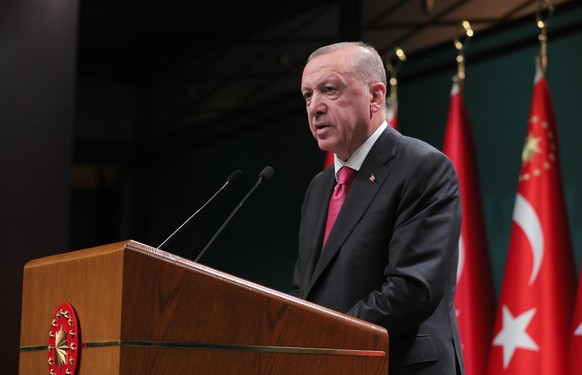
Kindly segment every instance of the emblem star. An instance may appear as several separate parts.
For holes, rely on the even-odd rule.
[[[59,368],[66,363],[66,359],[68,347],[66,338],[67,334],[64,331],[62,325],[57,333],[55,341],[56,358]]]
[[[520,348],[529,350],[538,351],[539,347],[526,331],[527,328],[536,312],[536,308],[533,308],[516,317],[513,316],[508,307],[504,304],[502,314],[503,325],[502,329],[493,340],[494,346],[503,346],[503,366],[505,370],[508,367],[514,354],[516,349]]]
[[[527,137],[524,147],[522,151],[522,163],[530,162],[533,158],[535,153],[540,153],[543,151],[538,147],[541,141],[541,137],[535,137],[530,133]]]

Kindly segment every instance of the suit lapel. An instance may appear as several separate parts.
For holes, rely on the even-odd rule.
[[[304,241],[307,250],[305,253],[307,256],[304,275],[307,279],[305,285],[309,285],[315,267],[320,257],[321,252],[321,248],[327,215],[328,203],[335,185],[336,184],[333,165],[322,172],[321,181],[311,187],[313,190],[309,196],[319,198],[310,203],[311,207],[309,211],[309,218],[305,220],[305,225],[311,226],[312,230],[305,232],[310,234]]]
[[[306,295],[308,295],[313,286],[339,250],[369,207],[373,199],[389,175],[391,167],[386,165],[395,155],[397,133],[389,127],[379,138],[370,151],[351,185],[349,192],[334,225],[327,242],[315,267]],[[322,216],[321,230],[313,231],[320,234],[320,244],[326,215]],[[318,208],[327,212],[327,200],[324,206]]]

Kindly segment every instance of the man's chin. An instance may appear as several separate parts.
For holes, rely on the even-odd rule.
[[[318,139],[318,147],[323,151],[328,152],[332,152],[333,154],[333,145],[331,141],[330,140],[326,140]]]

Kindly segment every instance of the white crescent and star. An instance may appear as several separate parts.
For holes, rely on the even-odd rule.
[[[493,340],[493,345],[503,347],[503,368],[507,369],[517,348],[528,350],[537,351],[539,350],[539,346],[526,331],[535,314],[536,314],[537,309],[533,308],[517,316],[514,316],[506,305],[503,305],[502,316],[502,329]]]
[[[539,346],[534,340],[526,331],[538,309],[533,308],[524,312],[517,316],[514,316],[507,305],[503,305],[502,310],[502,329],[496,336],[493,341],[493,346],[502,346],[503,354],[503,368],[506,369],[510,364],[514,354],[517,349],[522,349],[535,351],[539,351]],[[531,285],[535,282],[540,271],[544,255],[544,238],[541,223],[535,210],[526,198],[518,193],[516,197],[513,216],[513,220],[522,230],[529,241],[533,259],[531,272],[528,283]]]
[[[541,223],[536,212],[529,202],[520,194],[518,193],[516,197],[513,216],[513,220],[524,232],[530,244],[533,261],[532,268],[529,281],[529,285],[532,285],[536,279],[540,270],[542,264],[544,253],[544,238]]]

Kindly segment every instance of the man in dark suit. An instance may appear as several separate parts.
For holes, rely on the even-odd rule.
[[[390,339],[389,358],[390,374],[447,375],[464,374],[462,353],[454,305],[461,219],[460,195],[456,173],[448,158],[435,148],[419,140],[403,136],[386,123],[386,75],[383,61],[373,47],[360,42],[344,42],[323,47],[311,54],[303,71],[301,90],[305,100],[310,128],[321,149],[335,153],[334,163],[314,177],[307,190],[302,207],[298,258],[295,269],[292,294],[299,297],[384,327],[388,330]],[[357,171],[341,209],[324,244],[324,237],[329,203],[336,181],[336,175],[343,166]]]

